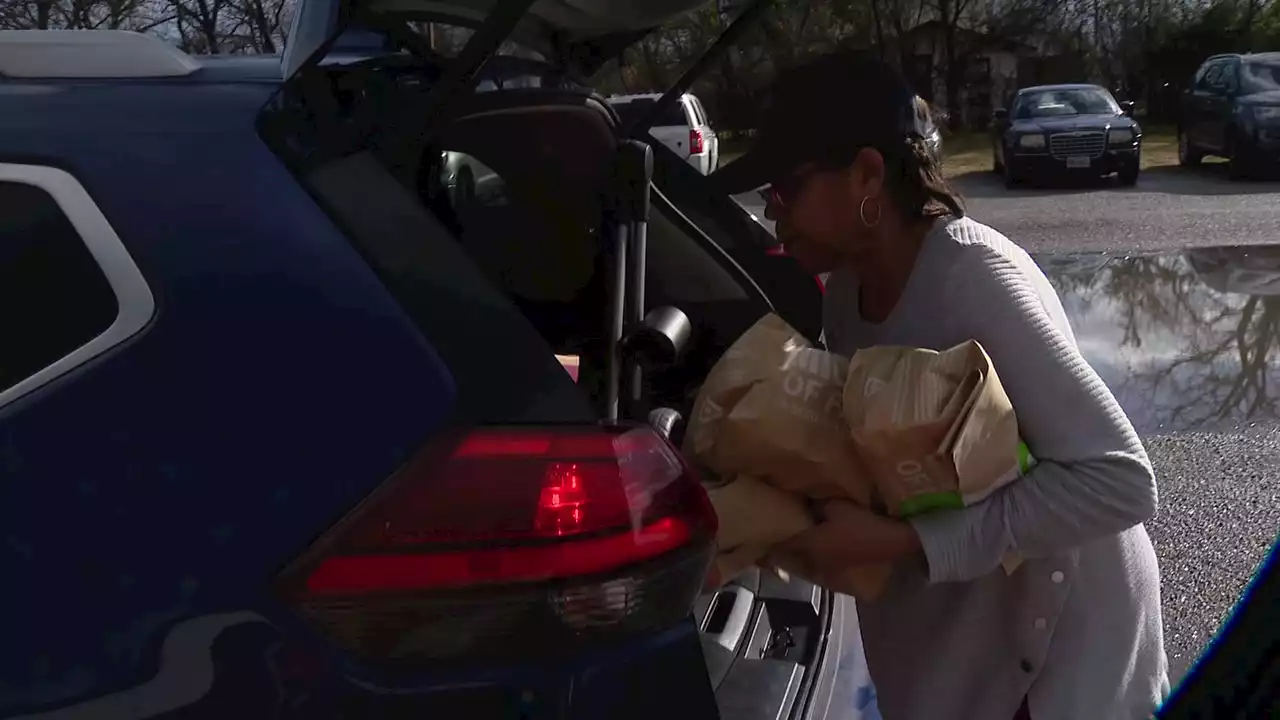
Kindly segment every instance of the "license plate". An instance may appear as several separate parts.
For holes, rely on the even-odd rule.
[[[1086,156],[1071,156],[1066,158],[1066,167],[1073,169],[1089,168],[1091,164],[1091,158]]]

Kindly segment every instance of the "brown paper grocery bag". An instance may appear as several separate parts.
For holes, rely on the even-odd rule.
[[[732,345],[708,375],[699,393],[686,429],[683,451],[710,478],[753,477],[784,496],[799,499],[846,498],[868,506],[872,489],[858,460],[843,417],[842,399],[848,367],[847,359],[811,347],[805,339],[776,315],[766,315]],[[708,494],[725,493],[717,506],[722,530],[719,544],[727,551],[717,562],[727,576],[760,559],[761,555],[785,539],[773,530],[800,527],[793,507],[778,499],[746,501],[750,492],[764,493],[750,484],[737,490],[710,488]],[[873,595],[879,588],[870,582],[857,585],[861,596]]]
[[[735,342],[712,370],[698,395],[686,433],[684,452],[697,464],[722,477],[743,474],[760,476],[773,486],[814,499],[848,497],[866,506],[870,498],[870,486],[859,464],[843,420],[842,395],[848,368],[847,359],[810,347],[803,337],[775,315],[767,315]]]
[[[988,355],[978,342],[971,340],[941,352],[917,348],[882,346],[860,350],[853,356],[844,393],[845,414],[857,452],[891,515],[900,517],[973,505],[1024,473],[1032,460],[1019,436],[1016,415]],[[1019,560],[1009,556],[1003,565],[1011,573]]]
[[[770,314],[760,319],[728,348],[706,377],[699,391],[686,427],[683,449],[687,457],[721,475],[738,474],[726,469],[738,463],[718,445],[718,434],[730,410],[757,384],[774,374],[794,348],[805,347],[809,344],[778,316]]]
[[[715,562],[722,582],[729,580],[764,557],[772,547],[796,536],[814,524],[804,501],[800,496],[780,490],[753,476],[741,475],[726,484],[707,487],[707,494],[719,518],[719,527],[716,537],[718,554]]]

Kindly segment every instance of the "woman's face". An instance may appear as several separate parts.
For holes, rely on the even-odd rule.
[[[862,221],[858,210],[865,197],[877,198],[883,179],[883,160],[875,150],[863,149],[850,167],[832,170],[821,168],[811,163],[802,166],[772,185],[768,195],[765,216],[776,223],[776,234],[788,253],[809,272],[816,274],[828,272],[859,252],[872,239],[873,229]],[[874,224],[878,219],[875,215],[884,208],[876,208],[867,214]]]

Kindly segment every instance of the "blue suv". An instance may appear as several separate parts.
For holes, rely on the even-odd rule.
[[[701,3],[685,0],[647,14],[610,1],[559,6],[501,2],[487,15],[466,4],[301,2],[284,57],[193,59],[149,36],[112,32],[0,32],[0,368],[0,573],[9,581],[0,655],[0,718],[630,718],[634,717],[875,718],[852,600],[753,569],[714,593],[701,593],[716,523],[704,494],[676,448],[698,383],[729,343],[766,312],[777,312],[817,341],[822,291],[736,202],[708,191],[705,178],[618,116],[580,80],[669,17]],[[429,40],[447,22],[469,39],[452,52]],[[475,192],[449,192],[450,174],[465,166],[475,179]]]

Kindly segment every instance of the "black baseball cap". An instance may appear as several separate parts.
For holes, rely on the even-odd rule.
[[[861,148],[874,147],[891,160],[907,151],[909,138],[923,136],[917,118],[914,91],[894,67],[862,51],[845,51],[828,54],[780,72],[769,89],[754,143],[746,154],[709,176],[719,190],[729,194],[746,192],[783,179],[801,165],[812,161],[837,163],[852,162]]]

